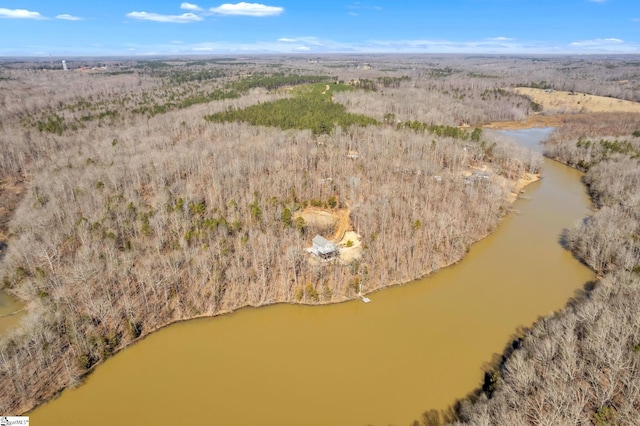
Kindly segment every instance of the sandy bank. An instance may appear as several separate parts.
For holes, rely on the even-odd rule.
[[[509,201],[512,205],[527,186],[541,179],[539,174],[534,174],[526,173],[525,176],[517,180],[513,187],[509,196]]]
[[[546,115],[537,114],[528,116],[525,120],[515,121],[508,121],[494,122],[482,125],[480,127],[488,129],[503,130],[519,130],[540,127],[557,127],[573,119],[577,116],[572,114]]]

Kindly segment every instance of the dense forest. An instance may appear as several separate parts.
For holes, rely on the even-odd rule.
[[[517,179],[539,172],[542,159],[528,151],[485,135],[479,126],[493,121],[522,119],[541,109],[526,98],[507,89],[518,86],[565,89],[640,101],[637,61],[631,59],[585,58],[335,57],[314,59],[267,57],[109,63],[97,70],[69,61],[70,71],[53,70],[38,63],[5,62],[0,68],[0,177],[4,200],[2,234],[6,236],[0,267],[3,288],[27,306],[20,325],[0,340],[0,386],[0,413],[22,413],[77,382],[109,356],[164,325],[183,319],[221,314],[245,306],[278,303],[331,303],[356,297],[358,293],[410,281],[461,259],[471,244],[491,232],[509,210],[511,192]],[[635,190],[638,177],[625,170],[638,162],[637,118],[614,116],[600,129],[575,120],[560,129],[548,146],[549,155],[588,171],[587,181],[601,209],[578,230],[566,233],[566,244],[603,276],[602,283],[568,305],[567,311],[537,323],[527,335],[575,309],[592,309],[578,319],[593,328],[601,312],[587,304],[599,297],[599,309],[609,309],[617,292],[631,291],[638,272],[638,206],[616,206],[639,198],[624,191]],[[305,251],[315,234],[333,236],[334,228],[305,222],[299,214],[310,208],[348,212],[349,226],[363,240],[360,256],[348,262],[313,263]],[[546,380],[526,355],[516,369],[510,357],[495,371],[496,386],[459,405],[458,420],[480,423],[500,407],[512,407],[505,370],[531,369],[531,380]],[[584,415],[628,416],[632,407],[622,407],[616,390],[607,401],[582,405]],[[624,345],[640,343],[629,314]],[[609,244],[611,220],[628,219]],[[605,335],[589,332],[597,344],[612,345]],[[523,337],[518,347],[535,346],[533,338]],[[634,374],[632,359],[624,364],[631,378]],[[541,414],[553,411],[542,405]]]

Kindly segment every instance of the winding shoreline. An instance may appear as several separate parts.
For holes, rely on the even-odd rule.
[[[79,386],[100,366],[110,358],[169,326],[187,321],[229,315],[245,309],[260,308],[281,304],[296,305],[302,305],[308,307],[332,305],[355,301],[361,297],[357,293],[350,297],[345,297],[339,300],[311,302],[297,302],[293,300],[276,301],[260,304],[248,303],[243,306],[232,309],[221,310],[214,313],[205,313],[200,315],[184,317],[165,322],[120,348],[109,357],[94,364],[81,375],[78,382],[55,392],[51,397],[32,406],[21,410],[22,415],[27,415],[42,405],[51,402],[60,396],[65,390]],[[369,295],[390,288],[410,284],[436,273],[445,268],[453,266],[465,259],[470,247],[495,233],[508,215],[512,214],[513,209],[507,208],[494,228],[469,244],[464,252],[460,257],[442,265],[439,268],[423,272],[418,278],[403,281],[389,282],[377,288],[362,292],[362,295]],[[517,200],[519,195],[526,187],[540,179],[540,175],[527,174],[524,178],[516,180],[505,180],[510,186],[507,203],[510,207]]]
[[[439,349],[433,347],[439,336],[453,325],[448,336],[457,336],[452,330],[467,322],[461,318],[480,318],[479,313],[487,310],[502,311],[501,303],[513,299],[512,290],[523,283],[516,278],[523,271],[517,266],[501,272],[510,276],[495,288],[479,284],[501,281],[481,274],[478,268],[494,271],[502,264],[515,265],[509,260],[513,254],[515,259],[527,257],[512,248],[517,241],[526,241],[538,224],[537,206],[555,192],[555,175],[552,171],[560,167],[545,161],[545,176],[549,177],[526,191],[531,196],[519,201],[514,207],[525,214],[508,214],[495,231],[472,247],[459,265],[441,270],[425,280],[389,289],[374,296],[372,306],[359,302],[315,309],[281,304],[265,310],[238,310],[237,315],[182,324],[156,335],[97,370],[79,390],[67,392],[57,401],[33,412],[33,418],[51,424],[59,423],[64,413],[73,413],[77,404],[88,405],[77,413],[84,418],[83,423],[90,423],[93,415],[103,416],[103,409],[89,402],[104,400],[123,405],[122,415],[129,413],[137,406],[149,411],[156,403],[160,412],[166,412],[164,407],[169,403],[167,392],[154,393],[156,379],[150,382],[144,377],[154,377],[165,367],[171,380],[180,383],[195,374],[202,376],[202,380],[193,378],[194,398],[200,398],[210,378],[216,378],[221,387],[204,398],[217,398],[221,423],[233,424],[233,413],[223,408],[239,400],[235,393],[225,396],[224,388],[233,389],[247,380],[256,380],[255,393],[263,392],[261,383],[271,383],[273,373],[248,370],[243,367],[245,361],[255,359],[255,355],[242,356],[236,366],[235,353],[260,353],[258,348],[264,348],[263,357],[258,355],[268,366],[275,360],[283,360],[270,370],[286,369],[295,371],[317,365],[319,371],[341,371],[345,367],[332,367],[334,355],[341,359],[349,353],[349,359],[364,359],[353,372],[363,372],[354,383],[384,380],[376,372],[388,371],[386,347],[395,352],[401,348],[413,348],[414,343],[423,349],[404,359],[407,365],[397,366],[403,371],[415,370],[414,378],[420,370],[418,365],[425,365],[427,375],[433,361],[450,352],[445,346]],[[345,409],[323,416],[335,421],[319,420],[313,424],[337,424],[343,415],[345,419],[364,418],[359,423],[382,421],[397,424],[406,423],[427,408],[443,408],[481,383],[480,368],[495,353],[499,353],[511,335],[503,331],[495,334],[499,341],[487,345],[490,333],[475,333],[484,343],[471,351],[459,351],[469,343],[467,339],[456,339],[455,352],[471,360],[471,364],[462,363],[459,368],[466,373],[455,380],[457,389],[450,399],[428,386],[417,402],[407,394],[412,406],[397,418],[385,408],[368,410],[368,415]],[[573,287],[550,307],[544,301],[540,310],[523,306],[516,309],[519,318],[523,311],[532,311],[514,322],[499,315],[487,315],[483,321],[471,321],[469,330],[481,330],[491,323],[490,330],[500,330],[508,322],[508,330],[516,330],[523,324],[529,324],[541,313],[560,308],[573,292]],[[137,393],[150,392],[141,397],[140,405],[121,401],[119,397],[109,398],[116,386],[138,370],[143,380],[132,379],[131,388]],[[525,300],[549,300],[551,293],[529,283],[525,294],[533,293]],[[284,407],[274,401],[273,409],[266,414],[275,425]],[[545,239],[562,252],[556,241],[555,224],[550,239],[547,232],[533,232],[533,238],[545,234]],[[165,347],[184,348],[187,352],[176,359],[172,350],[164,355],[156,352]],[[316,348],[327,331],[331,334],[320,353],[307,353],[307,348]],[[467,294],[466,300],[457,308],[441,303]],[[175,399],[171,407],[183,407],[191,397],[191,393]],[[572,172],[563,168],[572,178],[573,187],[583,187]],[[310,371],[308,380],[329,379],[324,373],[318,376]],[[341,349],[331,342],[344,342],[347,335],[352,342]],[[249,424],[245,418],[254,418],[252,414],[238,416],[238,424]],[[204,416],[208,407],[195,408],[196,417]],[[287,383],[295,377],[295,373],[282,376],[283,383]],[[367,401],[370,387],[369,383],[361,391]],[[412,378],[406,383],[398,377],[408,390],[415,387],[405,385],[416,381]],[[444,321],[438,327],[432,320],[439,317]],[[430,380],[435,385],[443,378],[439,376]],[[297,399],[283,390],[282,397]],[[327,397],[326,403],[332,403],[336,395]],[[489,247],[503,247],[496,253]],[[553,212],[556,204],[546,204]],[[336,376],[330,381],[335,383],[341,379]],[[201,338],[207,341],[192,345]],[[508,295],[505,300],[500,299],[500,294]],[[419,355],[426,349],[428,354]]]
[[[44,398],[40,401],[33,401],[29,406],[23,406],[20,412],[28,414],[41,405],[57,398],[68,388],[73,388],[79,385],[101,365],[107,360],[122,351],[167,327],[174,324],[202,318],[212,318],[233,313],[246,308],[255,308],[266,307],[271,305],[282,304],[313,306],[320,306],[332,304],[338,304],[357,300],[360,296],[354,293],[351,297],[344,296],[330,301],[306,302],[296,302],[292,295],[290,300],[280,300],[257,304],[250,302],[238,307],[211,312],[205,312],[196,316],[190,315],[172,319],[145,331],[143,335],[117,349],[111,356],[92,365],[79,377],[77,383],[73,383],[52,393],[50,397]],[[506,208],[494,227],[467,245],[465,251],[457,258],[453,259],[437,268],[423,271],[419,277],[405,280],[388,282],[371,289],[363,291],[363,295],[369,295],[378,291],[397,286],[405,285],[431,275],[443,269],[458,263],[465,258],[471,246],[493,234],[512,211],[509,207],[516,201],[520,192],[527,186],[539,179],[539,175],[535,176],[528,175],[523,179],[513,180],[504,178],[501,184],[508,186],[508,193],[505,203]]]

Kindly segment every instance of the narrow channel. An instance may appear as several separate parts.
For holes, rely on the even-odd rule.
[[[520,212],[506,217],[495,233],[474,245],[462,262],[416,282],[373,293],[369,305],[358,301],[335,305],[314,307],[283,305],[244,310],[217,318],[188,321],[167,327],[111,358],[90,375],[86,383],[30,413],[32,424],[47,425],[173,424],[260,425],[407,425],[425,410],[445,408],[478,386],[483,378],[482,366],[501,351],[519,327],[562,307],[594,274],[559,245],[561,232],[589,213],[590,203],[579,172],[545,158],[543,179],[527,187],[525,197],[513,205]],[[550,134],[549,128],[505,133],[532,147]]]

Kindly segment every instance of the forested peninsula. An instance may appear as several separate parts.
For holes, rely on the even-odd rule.
[[[508,211],[518,181],[539,173],[541,157],[486,133],[480,127],[492,122],[525,122],[532,117],[559,128],[547,145],[547,155],[588,171],[585,179],[600,210],[562,238],[566,245],[603,277],[560,312],[527,329],[489,376],[489,384],[446,414],[426,412],[422,423],[448,421],[489,425],[509,418],[536,424],[545,419],[607,419],[623,422],[638,411],[633,391],[640,337],[631,305],[639,273],[637,169],[640,121],[637,113],[595,113],[591,106],[545,105],[516,87],[639,101],[636,59],[515,58],[444,56],[386,56],[373,58],[336,56],[317,59],[290,57],[218,58],[195,60],[116,61],[69,64],[69,70],[49,69],[49,64],[9,61],[0,64],[0,172],[2,203],[0,278],[4,289],[26,306],[19,325],[4,333],[0,342],[0,387],[0,413],[22,414],[78,382],[108,357],[161,327],[180,320],[222,314],[243,307],[286,302],[311,304],[340,302],[391,285],[409,282],[461,259],[470,245],[493,230]],[[317,234],[352,252],[323,262],[307,252]],[[585,392],[576,397],[550,378],[557,378]],[[571,412],[551,395],[579,404]],[[616,359],[595,348],[618,348]],[[566,377],[566,368],[562,362],[573,362],[573,375]]]

